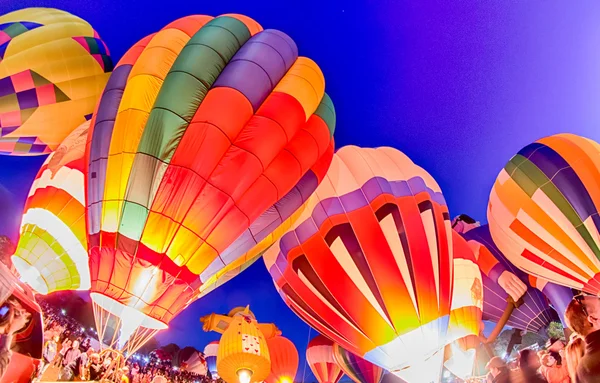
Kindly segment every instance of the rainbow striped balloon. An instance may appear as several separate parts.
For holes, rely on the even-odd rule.
[[[560,134],[541,139],[527,146],[511,159],[500,173],[491,192],[488,208],[488,220],[492,238],[502,253],[516,266],[533,275],[556,283],[600,295],[600,217],[597,210],[600,205],[600,145],[592,140],[571,134]]]
[[[38,292],[44,294],[60,290],[86,290],[90,288],[90,275],[88,265],[87,243],[85,223],[84,178],[83,174],[85,145],[90,122],[86,121],[69,135],[53,154],[49,156],[39,171],[33,183],[24,209],[21,227],[21,235],[12,260],[23,280],[29,284]]]

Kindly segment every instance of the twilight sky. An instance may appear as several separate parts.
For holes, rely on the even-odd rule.
[[[232,12],[249,15],[265,27],[283,30],[296,41],[301,54],[315,60],[324,72],[329,93],[336,107],[337,115],[336,141],[338,147],[348,144],[363,146],[392,146],[401,150],[432,174],[442,187],[452,215],[467,213],[484,222],[487,198],[495,177],[507,160],[523,146],[543,136],[561,132],[572,132],[600,141],[600,3],[595,1],[559,2],[527,1],[450,1],[446,2],[386,0],[325,1],[321,0],[288,1],[230,0],[211,1],[89,0],[0,0],[0,14],[25,7],[42,6],[64,9],[89,21],[107,43],[116,62],[133,43],[177,18],[191,14],[217,15]],[[249,304],[262,322],[274,321],[297,346],[302,356],[308,339],[308,327],[291,312],[280,299],[262,262],[258,262],[237,278],[193,305],[173,321],[170,329],[158,337],[162,343],[174,342],[200,348],[218,336],[202,332],[197,318],[214,311],[224,313],[234,306]],[[0,233],[17,236],[19,216],[31,182],[44,158],[13,158],[0,156]]]

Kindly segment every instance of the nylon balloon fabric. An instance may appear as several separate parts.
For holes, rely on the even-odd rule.
[[[309,366],[315,377],[319,383],[337,383],[342,378],[344,374],[342,370],[335,360],[333,354],[333,342],[322,335],[318,335],[309,342],[306,351],[306,359]]]
[[[380,367],[359,357],[354,354],[347,351],[337,344],[334,344],[333,351],[334,358],[337,363],[345,374],[349,377],[356,383],[380,383],[383,377],[384,370]]]
[[[179,19],[134,45],[117,64],[102,97],[88,137],[87,210],[92,299],[106,306],[114,305],[132,308],[163,325],[193,301],[237,274],[255,260],[284,230],[324,176],[333,156],[335,116],[332,102],[326,94],[323,74],[312,60],[300,56],[293,40],[283,32],[263,29],[252,19],[237,14],[214,17],[197,15]]]
[[[522,298],[522,304],[515,308],[507,323],[511,327],[532,332],[537,332],[548,326],[550,322],[559,319],[555,310],[551,308],[545,296],[539,291],[530,285],[528,276],[512,264],[495,245],[491,237],[488,224],[472,229],[462,235],[470,243],[474,242],[479,263],[482,273],[484,292],[483,319],[497,323],[502,316],[510,294],[498,283],[500,276],[505,272],[513,273],[518,278],[528,287]],[[565,287],[556,286],[560,289]]]
[[[113,64],[107,46],[90,24],[76,16],[60,10],[47,8],[27,8],[0,16],[0,154],[17,155],[41,155],[51,153],[76,128],[89,119],[108,80]]]
[[[298,369],[299,361],[299,354],[294,344],[287,338],[278,335],[267,339],[267,344],[271,360],[271,372],[265,381],[267,383],[293,383]]]
[[[447,338],[446,342],[449,343],[469,335],[479,336],[482,324],[482,313],[484,298],[484,291],[481,273],[473,252],[466,241],[456,231],[452,231],[453,239],[454,275],[452,305]]]
[[[560,134],[541,139],[525,147],[512,158],[500,173],[491,191],[487,214],[492,237],[500,250],[518,267],[534,276],[594,294],[600,294],[600,217],[597,210],[600,205],[600,145],[592,140],[572,134]]]
[[[217,354],[219,345],[219,341],[214,341],[205,346],[204,355],[208,370],[213,378],[215,380],[218,376],[216,364],[217,358]]]
[[[432,382],[439,377],[443,355],[438,351],[444,346],[449,319],[452,294],[452,231],[446,203],[439,187],[430,175],[398,150],[391,148],[369,149],[346,145],[336,153],[326,177],[311,198],[303,214],[288,232],[264,254],[263,258],[277,288],[285,302],[300,318],[347,350],[390,371],[401,373],[412,367],[430,374]],[[434,366],[416,366],[431,361]]]
[[[90,122],[88,121],[73,131],[45,161],[33,182],[23,212],[20,237],[12,260],[22,279],[40,293],[45,294],[61,290],[88,290],[90,286],[85,223],[84,176],[84,162],[85,144]]]

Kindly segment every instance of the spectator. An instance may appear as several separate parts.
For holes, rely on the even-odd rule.
[[[486,367],[490,372],[493,378],[492,381],[494,383],[510,383],[509,370],[504,360],[499,357],[495,356],[495,357],[491,358]]]
[[[584,355],[585,349],[585,342],[582,337],[575,333],[572,334],[576,336],[572,336],[570,341],[565,350],[565,358],[570,378],[572,383],[576,383],[577,381],[576,374],[577,376],[577,369],[581,359]]]
[[[519,353],[519,369],[512,374],[511,379],[511,383],[546,383],[546,379],[538,372],[541,366],[540,360],[536,352],[526,348]]]
[[[76,340],[72,342],[72,346],[66,352],[62,362],[62,368],[58,378],[59,381],[73,381],[78,374],[78,361],[81,354],[79,347],[79,341]]]
[[[31,315],[21,307],[21,305],[16,301],[7,301],[0,308],[0,379],[4,374],[10,362],[12,355],[10,350],[12,343],[13,334],[22,329],[27,323]]]
[[[54,337],[47,341],[44,347],[43,352],[42,366],[41,366],[39,374],[40,379],[46,370],[54,361],[57,356],[58,352],[58,339],[59,339],[58,335],[54,335]]]
[[[121,383],[129,383],[129,369],[126,365],[122,370],[122,375],[120,379]]]
[[[586,345],[585,352],[578,365],[576,375],[577,379],[577,383],[587,383],[600,382],[600,298],[584,294],[579,294],[573,298],[567,307],[565,317],[569,328],[584,337]]]
[[[96,353],[92,353],[90,356],[90,362],[88,370],[88,379],[91,381],[99,381],[104,373],[104,370],[101,362],[100,355]]]
[[[63,342],[57,358],[56,357],[55,366],[57,367],[61,367],[62,365],[63,360],[66,353],[71,347],[72,341],[66,338]]]
[[[547,381],[549,383],[570,383],[569,373],[565,365],[559,365],[557,360],[554,357],[552,353],[547,353],[542,356],[541,361],[542,366],[540,371],[542,375]]]

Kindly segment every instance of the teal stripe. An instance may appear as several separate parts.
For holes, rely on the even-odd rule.
[[[536,190],[541,189],[554,204],[565,216],[576,229],[586,243],[596,256],[600,259],[600,250],[593,239],[580,217],[576,211],[558,188],[536,165],[523,156],[517,155],[506,165],[505,169],[520,188],[527,193],[531,199]]]
[[[136,240],[141,238],[152,202],[152,191],[161,184],[165,167],[159,164],[169,164],[182,138],[194,115],[214,82],[238,50],[250,39],[251,35],[245,24],[234,18],[225,16],[213,19],[192,36],[178,56],[166,77],[156,99],[143,132],[128,182],[126,198],[118,231],[127,237]]]
[[[331,138],[334,134],[336,123],[336,115],[334,106],[332,101],[328,94],[324,92],[324,95],[317,109],[314,114],[318,116],[323,119],[327,126],[330,133]]]
[[[229,17],[220,17],[212,20],[204,26],[193,36],[180,53],[164,81],[151,112],[139,146],[138,151],[157,158],[164,162],[170,162],[176,148],[192,118],[211,86],[233,56],[251,36],[246,26],[239,20]]]

